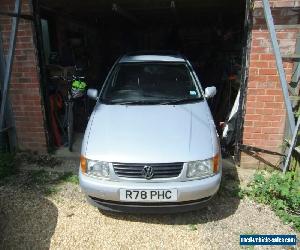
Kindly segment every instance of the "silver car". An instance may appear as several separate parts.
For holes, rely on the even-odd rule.
[[[206,100],[216,94],[216,87],[208,87],[203,91],[200,83],[188,60],[177,54],[129,54],[119,58],[112,68],[99,94],[96,89],[88,89],[88,96],[97,100],[95,107],[88,124],[82,145],[79,175],[80,185],[90,203],[101,209],[122,212],[163,213],[180,212],[197,209],[211,199],[218,190],[221,179],[221,157],[219,141],[212,116]]]

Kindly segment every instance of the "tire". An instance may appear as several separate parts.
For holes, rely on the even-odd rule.
[[[69,102],[68,107],[68,122],[67,126],[68,142],[68,147],[70,152],[72,152],[73,140],[73,131],[74,121],[73,106],[73,102]]]

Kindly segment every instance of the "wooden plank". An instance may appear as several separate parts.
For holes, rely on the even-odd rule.
[[[291,96],[289,97],[291,101],[299,101],[300,100],[300,96]]]
[[[289,55],[282,55],[282,58],[293,59],[300,59],[300,54],[293,54]]]
[[[282,29],[300,29],[300,25],[298,24],[290,25],[292,24],[288,24],[284,25],[275,25],[275,29],[279,30]]]

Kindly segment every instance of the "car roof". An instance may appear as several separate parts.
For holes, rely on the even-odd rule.
[[[119,61],[119,63],[142,62],[185,62],[186,60],[183,56],[178,53],[174,52],[135,52],[137,53],[132,53],[124,55]]]

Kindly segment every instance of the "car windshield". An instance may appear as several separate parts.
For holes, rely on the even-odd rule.
[[[193,102],[198,101],[203,98],[191,74],[191,72],[185,63],[119,63],[113,70],[105,86],[100,100],[105,103],[114,104],[172,104],[184,102]]]

